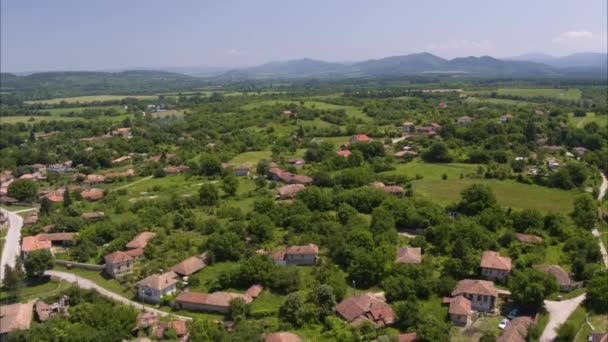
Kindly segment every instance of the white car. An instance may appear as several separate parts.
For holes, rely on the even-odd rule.
[[[498,324],[498,328],[502,330],[504,330],[507,325],[509,324],[509,320],[508,319],[504,319]]]

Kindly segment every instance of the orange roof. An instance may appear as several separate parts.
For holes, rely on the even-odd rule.
[[[153,232],[147,232],[147,231],[139,234],[135,237],[129,242],[127,243],[126,247],[131,249],[140,248],[145,248],[150,239],[154,238],[157,234]]]
[[[81,197],[86,200],[95,201],[100,199],[103,198],[103,190],[94,188],[86,190],[85,190],[81,192]]]
[[[53,246],[50,240],[41,240],[36,236],[28,236],[23,238],[22,243],[22,248],[21,248],[23,252],[31,252],[37,250],[45,249],[49,249]]]
[[[167,328],[173,328],[178,336],[182,336],[187,334],[187,331],[186,322],[181,320],[175,320],[167,323]]]
[[[511,262],[511,258],[507,257],[502,257],[498,252],[492,251],[484,251],[481,260],[480,267],[485,268],[501,270],[507,271],[511,271],[512,267]]]
[[[257,298],[263,290],[263,287],[260,285],[253,285],[246,291],[246,295],[251,297],[252,298]]]
[[[144,254],[144,249],[140,248],[134,248],[136,249],[131,249],[126,251],[125,253],[134,258],[135,258]]]
[[[77,233],[68,233],[64,232],[62,233],[55,233],[43,234],[39,234],[35,236],[33,236],[37,238],[41,241],[73,241],[74,239],[77,235]]]
[[[449,306],[449,311],[448,309],[449,314],[463,315],[468,316],[471,314],[471,303],[468,299],[461,295],[460,295],[451,299]]]
[[[22,304],[13,304],[0,306],[0,334],[3,334],[19,330],[25,330],[29,329],[33,315],[33,302]]]
[[[415,342],[417,339],[417,335],[414,331],[414,333],[410,333],[400,334],[398,336],[398,342]]]
[[[351,141],[356,142],[368,142],[373,140],[367,135],[365,134],[356,134],[358,135],[354,135],[351,139]]]
[[[299,246],[292,246],[287,248],[285,252],[286,255],[309,255],[314,254],[314,255],[318,254],[318,246],[314,244],[307,244],[309,245]]]
[[[463,294],[470,294],[489,295],[494,297],[498,297],[498,291],[494,285],[492,281],[479,280],[467,279],[459,281],[456,287],[452,292],[451,296],[457,296]]]
[[[130,260],[134,259],[130,256],[130,255],[124,252],[120,251],[116,251],[104,257],[104,259],[106,264],[112,264]]]
[[[188,276],[200,270],[206,266],[206,262],[202,258],[198,256],[192,256],[177,264],[171,268],[172,271],[183,276]]]
[[[396,262],[406,264],[417,264],[421,263],[422,258],[421,249],[420,247],[409,247],[405,248],[398,248],[397,251]]]
[[[300,342],[301,340],[298,336],[292,333],[288,332],[277,332],[270,334],[266,335],[264,341],[267,342]]]

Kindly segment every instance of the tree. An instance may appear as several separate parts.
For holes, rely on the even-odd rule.
[[[422,153],[422,159],[428,162],[450,162],[452,159],[450,155],[449,150],[447,146],[444,142],[434,142],[428,149]]]
[[[71,249],[70,253],[77,261],[82,262],[88,262],[90,258],[96,254],[97,250],[97,246],[93,242],[88,239],[83,239],[79,241],[78,245]]]
[[[222,167],[221,162],[215,155],[209,154],[205,154],[200,157],[199,170],[200,174],[208,176],[216,175],[222,173]]]
[[[225,176],[222,180],[221,187],[224,192],[229,196],[234,196],[238,190],[239,182],[236,176],[230,174]]]
[[[574,203],[574,209],[571,215],[572,219],[578,227],[586,229],[591,230],[595,227],[596,221],[596,210],[597,206],[596,203],[590,194],[585,193],[580,195],[575,198]]]
[[[512,294],[512,298],[516,304],[527,310],[536,310],[542,306],[544,298],[550,294],[558,290],[558,286],[554,277],[531,268],[528,268],[521,271],[515,271],[509,278],[508,283],[508,287]]]
[[[229,304],[229,315],[231,319],[235,321],[244,320],[249,313],[249,305],[241,298],[233,298]]]
[[[308,296],[308,301],[316,305],[318,311],[319,317],[321,321],[326,317],[332,314],[336,303],[336,299],[334,295],[333,290],[329,285],[324,284],[313,287]]]
[[[222,233],[217,232],[210,235],[206,245],[211,257],[215,261],[235,261],[240,259],[245,253],[245,244],[236,233],[230,231]]]
[[[212,206],[216,204],[219,198],[219,193],[215,185],[210,183],[206,183],[201,186],[199,190],[199,199],[201,204],[205,206]]]
[[[5,289],[9,291],[16,291],[23,286],[23,272],[21,268],[22,266],[19,260],[15,268],[11,268],[7,263],[5,266],[4,273],[4,277],[2,285]]]
[[[40,207],[39,212],[44,216],[49,215],[52,209],[52,203],[47,197],[43,197],[41,201],[40,202]]]
[[[69,189],[66,189],[66,190],[63,195],[63,203],[65,208],[69,207],[72,203],[71,195],[70,194]]]
[[[458,205],[461,212],[468,215],[475,215],[488,208],[491,208],[497,206],[497,199],[489,186],[480,184],[473,184],[462,191],[461,196],[461,200]]]
[[[298,292],[294,292],[287,295],[285,301],[279,310],[279,315],[281,319],[292,324],[297,327],[301,326],[305,323],[304,318],[304,302],[302,298]]]
[[[513,226],[517,232],[524,232],[528,230],[542,229],[544,225],[543,218],[541,214],[538,210],[532,209],[526,209],[519,211],[512,214]]]
[[[414,297],[404,301],[397,302],[394,306],[395,313],[399,319],[397,323],[400,329],[406,331],[414,327],[418,323],[420,319],[420,315],[418,305]]]
[[[45,271],[52,268],[54,263],[54,259],[50,251],[46,249],[42,249],[40,250],[36,250],[29,253],[28,254],[25,260],[25,264],[24,264],[27,276],[31,278],[34,277],[39,277],[43,275]]]
[[[10,184],[8,188],[7,195],[11,197],[15,198],[21,201],[33,201],[37,198],[38,190],[38,185],[35,181],[27,179],[17,179]]]
[[[252,214],[252,216],[248,223],[248,232],[252,237],[254,242],[264,242],[268,241],[273,238],[274,230],[274,224],[272,220],[266,215],[260,214]]]
[[[271,162],[265,159],[261,159],[258,163],[256,167],[256,172],[259,176],[266,177],[267,174],[270,167]]]
[[[604,314],[608,312],[608,272],[603,271],[601,272],[597,272],[586,285],[587,291],[586,306],[595,312]]]

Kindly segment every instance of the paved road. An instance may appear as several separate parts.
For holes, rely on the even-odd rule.
[[[568,300],[558,301],[552,301],[546,300],[544,301],[545,307],[550,316],[549,320],[538,342],[550,342],[554,340],[557,335],[557,330],[561,324],[565,322],[574,310],[582,303],[585,298],[585,293],[579,296]]]
[[[45,272],[45,275],[61,279],[65,281],[76,283],[79,287],[87,289],[93,289],[107,297],[140,310],[150,311],[162,316],[173,316],[183,320],[192,320],[191,317],[176,315],[141,304],[130,300],[116,293],[110,291],[85,278],[80,277],[70,273],[50,270]]]
[[[0,282],[3,280],[5,265],[9,265],[10,267],[14,267],[16,259],[20,254],[20,249],[21,229],[23,225],[23,218],[17,213],[34,210],[34,208],[30,208],[12,212],[1,209],[0,210],[8,217],[9,225],[8,231],[6,236],[4,246],[0,260]]]
[[[605,175],[601,172],[600,173],[602,180],[602,182],[600,186],[598,196],[598,200],[604,199],[603,198],[605,194],[608,189],[608,180]]]
[[[602,259],[607,269],[608,267],[608,253],[606,249],[606,245],[605,247],[601,238],[601,234],[596,227],[592,230],[592,234],[596,237],[598,237],[599,242],[600,250],[602,254]],[[599,189],[598,198],[598,200],[602,200],[608,188],[608,180],[605,175],[601,172],[600,173],[600,174],[602,178],[602,183]]]

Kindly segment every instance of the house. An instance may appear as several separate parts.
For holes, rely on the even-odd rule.
[[[277,189],[277,195],[278,199],[282,200],[291,199],[295,198],[297,193],[300,191],[305,189],[305,186],[301,184],[290,184],[281,187]]]
[[[176,285],[178,281],[171,276],[174,274],[155,274],[137,282],[137,294],[140,299],[145,302],[160,303],[163,296],[170,295],[177,291]]]
[[[285,252],[285,258],[286,264],[291,265],[315,265],[317,260],[318,254],[319,253],[318,246],[314,244],[309,244],[302,246],[292,246],[287,248]]]
[[[278,332],[274,333],[268,334],[264,336],[264,342],[301,342],[301,340],[298,335],[288,332]]]
[[[536,235],[530,234],[516,233],[515,236],[517,240],[523,243],[536,244],[543,243],[544,239],[541,237]]]
[[[111,163],[115,164],[122,163],[126,161],[131,159],[131,156],[127,156],[122,156],[111,161]]]
[[[349,150],[338,150],[340,151],[336,151],[336,154],[345,158],[347,158],[353,153]]]
[[[406,122],[408,121],[404,122],[403,121],[401,128],[402,126],[402,131],[406,133],[410,133],[415,131],[415,124],[411,122]]]
[[[193,256],[188,258],[172,267],[171,270],[177,274],[181,276],[189,276],[197,272],[207,266],[207,255],[208,254],[204,253],[200,256]]]
[[[534,113],[537,115],[543,115],[545,114],[544,110],[543,110],[537,109],[539,110],[535,110]]]
[[[395,157],[399,158],[403,158],[406,156],[410,157],[414,157],[417,156],[418,153],[412,150],[402,150],[404,151],[399,151],[395,153],[394,154]]]
[[[87,220],[96,220],[101,219],[105,217],[105,213],[100,211],[96,211],[98,212],[86,212],[81,214],[81,217]]]
[[[397,342],[414,342],[418,341],[417,338],[417,333],[413,332],[414,333],[409,333],[399,334],[397,337]]]
[[[500,256],[499,252],[489,251],[483,251],[480,264],[481,270],[481,274],[488,279],[492,280],[496,280],[504,282],[511,271],[512,267],[512,262],[511,258],[507,257]]]
[[[461,125],[466,125],[471,123],[471,122],[475,119],[469,116],[462,116],[458,118],[457,119],[457,123]]]
[[[114,278],[118,278],[131,272],[133,265],[134,261],[133,257],[126,253],[121,251],[116,251],[104,257],[105,263],[105,272]]]
[[[247,304],[252,303],[253,298],[245,294],[219,291],[221,292],[208,293],[184,292],[180,293],[175,300],[175,304],[178,309],[183,309],[195,311],[216,312],[225,314],[229,312],[231,301],[238,298],[242,300]]]
[[[459,326],[468,326],[471,322],[472,311],[471,306],[471,301],[462,295],[458,295],[458,296],[451,298],[449,304],[448,313],[453,324]]]
[[[403,188],[399,186],[385,186],[381,189],[385,192],[398,197],[403,197],[405,193],[405,192]]]
[[[505,114],[500,117],[500,122],[505,123],[511,121],[513,119],[513,115],[511,114]]]
[[[89,174],[91,175],[87,175],[84,181],[86,183],[92,184],[103,183],[105,180],[105,176],[96,174]]]
[[[447,103],[444,101],[440,101],[442,102],[439,102],[438,106],[443,109],[447,108]]]
[[[396,263],[405,264],[420,264],[422,260],[421,247],[398,247],[396,255]]]
[[[351,143],[368,142],[374,141],[370,138],[370,137],[365,134],[357,134],[350,138]]]
[[[186,342],[189,338],[186,322],[181,320],[175,320],[167,322],[161,322],[157,320],[155,322],[149,325],[151,327],[152,335],[160,340],[167,338],[166,333],[168,329],[173,329],[176,333],[178,342]]]
[[[126,244],[126,248],[131,249],[135,249],[139,248],[144,249],[147,245],[149,241],[150,240],[156,236],[156,233],[152,232],[147,232],[147,231],[139,234]]]
[[[179,165],[177,166],[165,166],[163,169],[163,171],[167,174],[177,174],[183,171],[191,169],[190,168],[190,167],[186,165]]]
[[[12,197],[7,196],[3,195],[4,196],[0,196],[0,204],[5,204],[10,205],[14,204],[18,202],[18,200]]]
[[[233,168],[233,172],[232,170],[234,176],[247,176],[249,175],[251,171],[250,167],[246,166],[238,166]]]
[[[95,188],[90,188],[92,189],[82,190],[80,194],[83,199],[90,201],[96,201],[102,199],[104,196],[103,190]]]
[[[604,333],[593,333],[589,335],[588,340],[590,342],[608,342],[608,333]]]
[[[305,160],[300,158],[295,158],[287,160],[288,163],[294,165],[303,165],[305,164]]]
[[[535,265],[534,268],[544,273],[552,275],[556,280],[559,286],[561,292],[568,292],[579,286],[574,282],[573,282],[568,273],[561,266],[557,265]]]
[[[513,319],[505,328],[500,336],[496,340],[496,342],[526,342],[529,329],[534,323],[532,318],[525,316],[521,316]]]
[[[127,128],[118,128],[112,131],[111,130],[111,135],[114,136],[120,136],[124,138],[130,138],[132,137],[131,128]]]
[[[52,245],[51,241],[47,240],[40,240],[35,236],[28,236],[23,238],[22,242],[21,251],[22,257],[25,259],[29,253],[38,250],[46,249],[49,250],[51,249]]]
[[[67,295],[63,295],[58,301],[50,305],[40,300],[36,302],[34,307],[39,321],[43,322],[48,320],[50,317],[58,315],[59,316],[67,316],[69,307],[69,298]]]
[[[49,192],[48,194],[44,195],[44,198],[46,198],[53,203],[62,203],[64,200],[65,189],[57,189],[57,190]]]
[[[547,167],[549,171],[553,171],[558,169],[560,166],[560,164],[556,159],[552,158],[548,158],[547,161]]]
[[[136,258],[144,254],[144,249],[142,248],[136,248],[134,249],[130,249],[126,251],[124,251],[125,253],[134,258]]]
[[[578,157],[580,158],[580,157],[584,156],[584,155],[588,150],[584,147],[579,147],[581,146],[572,148],[572,153]]]
[[[0,306],[0,340],[4,341],[9,333],[22,330],[28,330],[30,327],[33,315],[33,302],[29,302],[27,303],[19,303]]]
[[[297,175],[277,167],[271,167],[268,171],[267,176],[271,179],[277,181],[281,181],[288,184],[299,184],[308,185],[312,184],[313,180],[312,178],[304,175]]]
[[[366,293],[364,294],[347,298],[338,304],[337,304],[335,309],[337,314],[352,325],[356,327],[366,321],[378,327],[383,327],[393,324],[397,318],[389,304],[387,304],[383,294],[378,294]]]
[[[451,294],[454,297],[461,295],[470,300],[472,309],[481,312],[490,312],[495,310],[495,306],[498,295],[498,291],[492,281],[465,279],[458,282],[456,287]]]
[[[26,225],[34,225],[38,220],[39,219],[37,211],[33,211],[27,215],[26,216],[23,220],[23,224]]]

